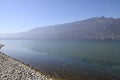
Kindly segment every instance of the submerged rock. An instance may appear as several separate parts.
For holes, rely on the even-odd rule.
[[[4,46],[6,45],[1,45],[0,43],[0,49]]]

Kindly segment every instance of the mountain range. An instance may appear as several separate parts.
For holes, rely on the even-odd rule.
[[[114,18],[110,17],[108,18],[103,16],[101,17],[93,17],[85,20],[72,22],[68,23],[61,24],[49,26],[43,27],[34,28],[34,29],[24,32],[19,33],[5,34],[0,34],[0,39],[33,39],[50,40],[120,40],[120,18]]]

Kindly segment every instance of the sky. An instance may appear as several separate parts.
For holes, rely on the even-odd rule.
[[[0,0],[0,33],[11,33],[22,32],[38,27],[42,27],[52,25],[65,23],[70,22],[83,20],[92,17],[101,17],[99,16],[112,17],[116,18],[120,17],[120,0]]]

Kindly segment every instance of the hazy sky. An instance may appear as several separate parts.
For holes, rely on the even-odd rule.
[[[86,19],[91,17],[98,16],[115,17],[120,17],[120,0],[0,0],[0,33],[19,32],[24,31],[37,27],[45,26],[50,25],[64,23],[69,22]]]

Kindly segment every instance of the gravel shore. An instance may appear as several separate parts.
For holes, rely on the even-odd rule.
[[[1,52],[0,53],[0,80],[56,80],[54,79],[49,77],[39,71],[38,71],[32,67],[21,62],[17,60],[6,55]]]

